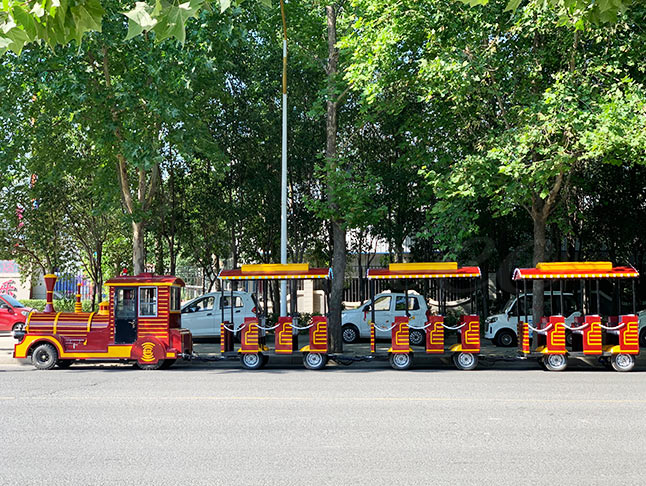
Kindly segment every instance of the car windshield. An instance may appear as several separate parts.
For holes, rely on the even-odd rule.
[[[18,308],[22,308],[25,306],[22,304],[12,296],[5,294],[4,294],[0,296],[1,297],[6,301],[13,307]]]
[[[515,303],[515,297],[511,297],[507,302],[504,307],[503,313],[508,314],[510,314],[511,311],[513,306]]]

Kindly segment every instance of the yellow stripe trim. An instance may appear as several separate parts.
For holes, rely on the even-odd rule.
[[[92,312],[89,317],[87,321],[87,332],[89,333],[91,329],[91,324],[93,317],[95,313],[96,312]]]
[[[57,329],[59,317],[62,312],[58,312],[55,317],[53,327],[53,334],[55,334],[57,333]]]

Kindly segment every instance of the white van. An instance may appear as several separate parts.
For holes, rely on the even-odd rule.
[[[219,337],[222,318],[222,307],[224,307],[224,320],[231,322],[231,291],[226,291],[223,296],[221,292],[209,293],[196,298],[183,305],[181,309],[182,316],[181,321],[183,328],[189,329],[194,337]],[[233,291],[233,314],[235,329],[240,328],[246,317],[255,317],[256,308],[255,295],[244,291]]]
[[[370,338],[371,304],[369,300],[363,303],[356,309],[342,311],[342,317],[343,339],[345,343],[355,343],[361,338]],[[392,326],[396,316],[406,316],[405,293],[385,293],[375,295],[375,316],[376,326],[387,328]],[[422,327],[426,321],[427,304],[424,298],[419,294],[408,292],[408,307],[411,326]],[[410,329],[410,343],[414,345],[422,345],[425,341],[425,334],[423,330]],[[391,336],[391,332],[376,329],[376,338],[387,338]]]
[[[516,299],[514,295],[507,303],[504,307],[501,313],[487,317],[485,321],[485,330],[484,337],[491,340],[496,346],[509,347],[517,344],[517,327],[518,319],[516,315]],[[582,314],[578,311],[574,311],[577,307],[577,303],[572,293],[564,293],[563,297],[566,317],[565,321],[566,325],[571,326],[575,318]],[[552,315],[550,297],[552,292],[546,291],[544,299],[544,315],[548,316]],[[553,291],[553,299],[556,313],[560,313],[560,299],[561,295],[560,291]],[[527,293],[528,317],[529,324],[532,325],[533,320],[532,313],[532,295]],[[519,295],[520,302],[519,308],[521,317],[525,315],[524,307],[524,293]],[[568,332],[567,340],[571,339]],[[530,337],[532,334],[530,329]]]

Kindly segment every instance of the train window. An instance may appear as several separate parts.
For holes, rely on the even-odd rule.
[[[170,311],[179,311],[180,309],[180,295],[181,289],[178,287],[174,287],[174,286],[170,288]]]
[[[157,287],[140,287],[139,294],[139,316],[144,317],[157,317]]]

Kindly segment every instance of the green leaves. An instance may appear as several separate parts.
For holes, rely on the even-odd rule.
[[[64,45],[74,40],[79,46],[86,32],[100,32],[105,11],[101,3],[108,0],[1,0],[0,5],[0,57],[9,49],[19,55],[26,43],[45,41],[52,49],[57,45]],[[189,0],[185,2],[178,0],[152,0],[148,2],[136,2],[133,8],[122,13],[128,18],[128,33],[125,40],[129,40],[144,32],[153,31],[158,42],[172,37],[182,43],[185,41],[185,25],[189,18],[196,17],[200,11],[216,0]],[[230,8],[233,0],[218,0],[221,13]],[[271,0],[258,0],[267,7],[271,7]]]

